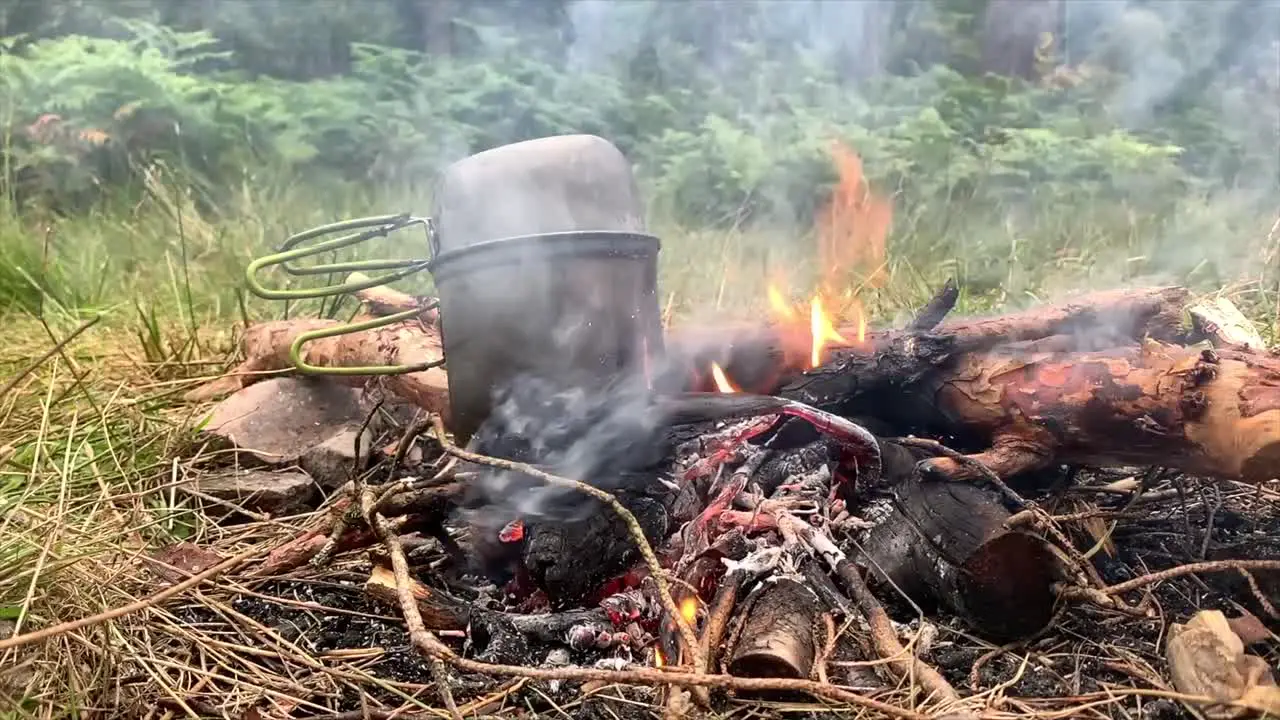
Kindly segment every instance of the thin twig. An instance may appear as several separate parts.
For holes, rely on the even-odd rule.
[[[705,626],[699,642],[700,651],[707,660],[709,670],[713,665],[713,659],[731,619],[733,609],[736,604],[738,592],[746,577],[746,573],[736,570],[730,570],[723,578],[712,601]]]
[[[166,589],[127,605],[87,617],[0,640],[0,652],[42,641],[88,627],[110,621],[153,606],[164,601],[242,564],[261,551],[254,549],[235,556]]]
[[[369,520],[374,530],[390,555],[393,573],[396,579],[397,594],[411,640],[424,649],[431,648],[427,652],[434,681],[440,695],[452,717],[456,720],[462,719],[448,683],[447,671],[444,665],[446,653],[451,654],[451,650],[440,641],[426,628],[412,592],[407,559],[398,537],[385,518],[374,510],[374,499],[371,492],[364,492],[360,500],[361,511]]]
[[[1102,592],[1108,595],[1117,595],[1180,576],[1204,572],[1244,571],[1257,570],[1280,570],[1280,560],[1262,560],[1224,560],[1193,563],[1155,572],[1104,588]]]

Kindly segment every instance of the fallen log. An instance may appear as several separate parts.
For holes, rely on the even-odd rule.
[[[1139,346],[1092,353],[1035,353],[997,352],[965,355],[919,389],[936,407],[935,426],[980,436],[990,448],[971,457],[1003,477],[1046,466],[1054,462],[1087,465],[1160,465],[1193,474],[1258,483],[1275,477],[1280,455],[1280,359],[1258,352],[1200,350],[1150,341]],[[977,472],[948,458],[926,460],[926,470],[956,479],[977,477]]]
[[[1147,336],[1174,343],[1187,339],[1181,316],[1191,294],[1181,286],[1114,290],[1084,294],[1060,303],[997,316],[940,321],[954,303],[954,289],[949,282],[921,312],[908,330],[870,331],[861,342],[834,343],[826,350],[831,357],[818,368],[810,368],[812,336],[807,325],[737,326],[713,329],[698,327],[676,329],[667,343],[670,362],[666,384],[688,383],[693,377],[695,390],[715,391],[708,369],[713,362],[719,364],[736,386],[747,391],[768,394],[790,389],[790,397],[820,408],[853,395],[901,383],[941,365],[957,354],[981,352],[1007,343],[1023,343],[1053,337],[1070,339],[1067,350],[1085,351],[1132,344]],[[822,394],[801,394],[802,388],[813,386],[815,378],[826,378]],[[846,339],[858,338],[857,328],[839,328],[838,333]],[[839,378],[847,387],[832,387]]]
[[[1249,349],[1202,350],[1173,343],[1188,339],[1179,320],[1187,292],[1177,287],[1148,290],[1095,293],[1065,305],[1035,309],[1003,317],[945,323],[927,333],[887,332],[870,337],[865,347],[837,349],[829,362],[788,382],[782,379],[792,368],[775,366],[785,355],[786,342],[731,348],[730,365],[742,358],[765,381],[776,378],[765,391],[845,416],[872,416],[898,433],[943,437],[1004,478],[1057,463],[1092,465],[1161,465],[1194,474],[1251,482],[1269,480],[1280,457],[1280,358]],[[946,457],[927,461],[927,471],[954,479],[974,479],[979,473]],[[749,384],[730,372],[734,383]]]
[[[422,312],[410,321],[358,333],[318,339],[306,344],[303,356],[309,364],[327,367],[354,367],[403,364],[416,365],[439,361],[443,356],[437,311],[431,298],[415,297],[388,287],[379,286],[354,292],[353,296],[364,305],[365,313],[352,320],[357,323],[419,308]],[[336,320],[318,319],[296,319],[258,323],[246,328],[241,344],[244,361],[223,376],[189,391],[183,398],[191,402],[213,400],[233,393],[253,383],[284,371],[295,371],[289,355],[292,344],[301,333],[330,329],[343,324]],[[387,377],[388,389],[406,400],[426,409],[448,415],[447,373],[441,366],[419,372]],[[371,376],[334,376],[338,381],[363,386]],[[346,282],[354,284],[370,279],[361,273],[350,273]]]
[[[357,333],[318,339],[306,344],[302,355],[309,364],[326,367],[353,367],[391,365],[414,365],[438,361],[444,356],[438,330],[418,322],[407,322]],[[246,329],[242,342],[245,360],[222,377],[193,389],[183,397],[188,401],[197,402],[215,399],[235,392],[257,381],[295,368],[289,357],[291,344],[302,333],[333,328],[343,324],[333,320],[301,319],[258,323]],[[387,376],[384,381],[388,391],[426,410],[448,414],[448,393],[447,374],[442,366],[412,373]],[[333,376],[336,381],[354,385],[366,385],[371,375]],[[371,318],[356,318],[357,322]]]

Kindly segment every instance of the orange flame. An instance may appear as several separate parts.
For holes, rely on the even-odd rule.
[[[718,364],[713,362],[711,365],[711,373],[716,387],[719,392],[728,394],[738,392],[738,390],[730,381],[724,371]]]
[[[682,616],[686,622],[692,624],[696,619],[698,608],[698,602],[697,598],[693,596],[689,596],[682,600],[679,609]]]
[[[660,668],[664,666],[664,662],[661,651],[660,649],[655,647],[654,652],[654,667]]]
[[[815,295],[811,302],[810,315],[811,347],[810,365],[815,368],[821,364],[824,349],[829,341],[848,343],[835,329],[830,319],[823,310],[821,299]]]
[[[790,305],[781,292],[776,286],[771,284],[767,289],[768,300],[773,311],[780,317],[787,320],[792,320],[796,319],[796,314],[794,308]]]
[[[823,284],[829,286],[842,280],[840,276],[855,268],[864,273],[866,285],[881,288],[887,279],[885,268],[887,239],[892,221],[892,203],[872,193],[864,177],[862,162],[858,155],[838,140],[832,147],[832,156],[839,178],[830,198],[816,218],[819,257]]]
[[[815,219],[820,274],[817,291],[811,299],[808,315],[809,344],[807,348],[789,344],[786,350],[787,362],[798,364],[808,361],[808,367],[816,367],[823,359],[824,352],[832,343],[851,344],[835,328],[840,319],[851,321],[855,331],[845,330],[850,336],[856,332],[857,345],[865,343],[867,332],[867,318],[861,301],[849,290],[839,294],[835,289],[851,287],[848,271],[859,270],[865,286],[882,287],[886,279],[886,243],[892,220],[892,205],[889,200],[873,194],[864,176],[862,163],[857,154],[840,142],[832,144],[832,159],[840,178],[830,197]],[[767,298],[773,315],[782,323],[799,329],[805,314],[790,302],[776,284],[767,286]]]

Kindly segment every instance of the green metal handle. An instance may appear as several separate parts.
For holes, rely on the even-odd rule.
[[[315,340],[374,329],[412,319],[437,306],[438,301],[433,301],[426,306],[367,321],[300,333],[291,344],[289,358],[299,372],[310,375],[353,376],[372,375],[396,375],[422,371],[443,365],[444,359],[414,365],[384,366],[325,367],[308,364],[302,357],[301,351],[305,344]]]
[[[260,297],[277,300],[303,300],[352,293],[390,283],[426,269],[430,263],[429,259],[401,260],[367,260],[324,264],[305,267],[293,266],[289,262],[363,243],[413,225],[422,225],[426,231],[429,248],[435,242],[429,219],[400,214],[361,218],[325,225],[293,235],[283,243],[279,252],[252,261],[246,269],[246,283],[249,290]],[[352,376],[377,375],[381,376],[413,373],[444,365],[444,359],[412,365],[325,367],[308,364],[302,356],[304,345],[316,340],[370,330],[410,320],[438,306],[438,300],[424,306],[359,323],[341,325],[299,334],[290,346],[289,357],[298,372],[309,375]],[[294,276],[388,270],[392,272],[357,282],[347,282],[308,289],[274,289],[263,286],[256,276],[261,270],[272,265],[281,265],[284,271]],[[297,247],[309,240],[336,233],[348,234],[304,247]]]
[[[355,292],[390,283],[426,269],[430,263],[430,259],[398,260],[371,260],[324,264],[302,268],[289,265],[289,261],[296,260],[366,242],[412,225],[422,225],[427,232],[430,244],[430,225],[427,219],[401,214],[356,219],[326,225],[296,234],[286,240],[281,251],[252,261],[246,269],[246,282],[249,290],[260,297],[278,300],[297,300],[318,298]],[[286,272],[295,275],[309,275],[345,272],[394,269],[395,271],[359,282],[334,284],[317,288],[295,289],[274,289],[263,286],[256,276],[262,269],[273,265],[282,265]],[[367,229],[305,247],[295,247],[301,243],[325,235],[362,229]]]

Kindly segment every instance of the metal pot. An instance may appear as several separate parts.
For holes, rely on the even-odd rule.
[[[642,207],[629,163],[612,143],[593,135],[569,135],[537,139],[494,148],[459,161],[443,171],[434,195],[434,253],[430,266],[440,302],[444,352],[448,369],[452,429],[458,442],[465,443],[490,413],[495,392],[525,373],[572,387],[630,372],[643,372],[648,359],[663,350],[656,288],[658,239],[645,232]]]

